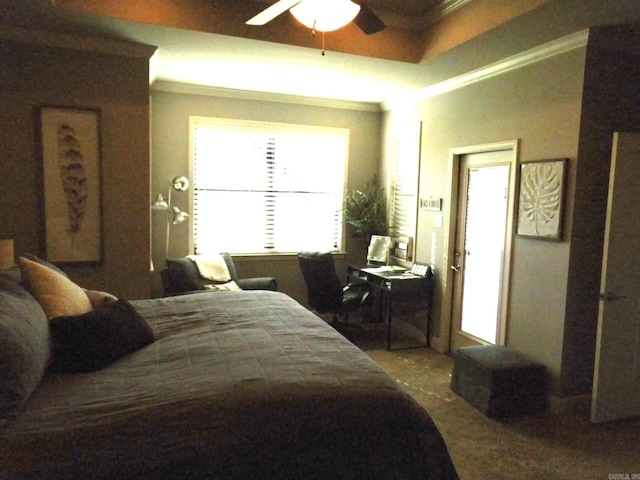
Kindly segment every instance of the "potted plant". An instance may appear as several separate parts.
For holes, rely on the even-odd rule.
[[[365,183],[361,189],[351,191],[346,194],[344,205],[344,217],[347,224],[353,226],[355,236],[361,237],[367,244],[372,234],[386,235],[388,231],[385,208],[384,190],[377,185],[377,179],[375,175],[371,183]]]

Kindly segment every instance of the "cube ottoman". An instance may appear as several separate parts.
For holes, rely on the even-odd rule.
[[[548,408],[548,376],[544,365],[530,360],[523,355],[506,347],[491,345],[460,347],[454,354],[454,365],[451,383],[451,389],[488,417],[514,417],[543,412]]]

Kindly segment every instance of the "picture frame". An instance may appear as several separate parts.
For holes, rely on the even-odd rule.
[[[101,118],[101,110],[92,108],[41,106],[38,112],[38,117],[42,163],[42,204],[45,228],[46,259],[53,263],[86,263],[93,264],[102,263],[103,258],[102,231]]]
[[[536,239],[554,241],[561,241],[563,232],[566,173],[568,162],[568,158],[559,158],[521,162],[519,172],[519,182],[517,235]]]

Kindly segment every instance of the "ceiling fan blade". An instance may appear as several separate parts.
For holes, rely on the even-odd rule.
[[[302,1],[303,0],[280,0],[275,3],[252,18],[245,23],[251,25],[264,25],[278,16],[288,10]]]
[[[382,20],[370,9],[361,1],[353,1],[361,7],[360,11],[353,21],[365,34],[370,35],[378,32],[384,29],[386,26]]]

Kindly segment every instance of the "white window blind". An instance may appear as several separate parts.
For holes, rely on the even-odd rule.
[[[418,186],[420,151],[420,138],[421,126],[420,122],[402,126],[395,130],[392,142],[391,169],[391,195],[390,222],[393,236],[414,238],[416,231],[416,221],[418,202]]]
[[[193,117],[191,123],[194,204],[193,211],[194,244],[196,253],[227,251],[237,253],[297,252],[304,250],[318,250],[335,251],[342,248],[342,209],[349,130],[329,128]]]

